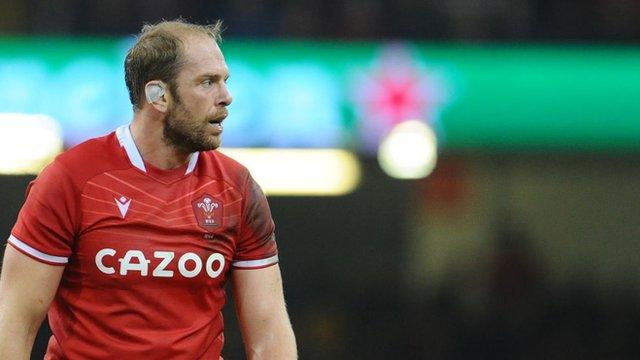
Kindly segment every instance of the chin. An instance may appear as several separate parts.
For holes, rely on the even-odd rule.
[[[219,148],[221,145],[221,138],[220,136],[216,136],[212,139],[211,146],[211,150],[213,150]]]
[[[220,147],[221,143],[219,140],[215,140],[202,144],[200,151],[207,151],[214,150]]]

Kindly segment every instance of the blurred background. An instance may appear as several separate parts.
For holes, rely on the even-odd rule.
[[[287,302],[303,359],[640,359],[640,32],[640,0],[349,0],[339,1],[301,0],[158,0],[152,1],[0,0],[0,172],[0,234],[6,239],[20,209],[26,185],[57,152],[129,122],[132,116],[121,69],[125,53],[143,23],[179,17],[202,23],[223,19],[226,27],[222,48],[232,73],[229,84],[234,100],[225,126],[224,149],[249,166],[268,194],[276,224]],[[225,359],[245,358],[231,306],[227,308]],[[33,359],[41,359],[50,330],[44,324],[34,348]]]

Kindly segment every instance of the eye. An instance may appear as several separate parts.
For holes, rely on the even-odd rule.
[[[212,86],[213,82],[211,79],[207,79],[203,81],[202,80],[201,84],[206,87]]]

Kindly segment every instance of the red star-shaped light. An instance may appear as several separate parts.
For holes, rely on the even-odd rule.
[[[398,45],[392,45],[384,48],[373,66],[356,78],[353,97],[354,98],[360,131],[366,146],[373,150],[382,138],[396,125],[401,122],[412,119],[416,119],[431,123],[435,121],[433,117],[442,99],[441,84],[424,67],[412,54],[406,46]]]
[[[419,81],[416,77],[394,77],[389,74],[384,74],[377,78],[373,78],[373,90],[368,95],[368,99],[365,99],[366,110],[370,117],[376,117],[384,121],[394,124],[408,119],[417,117],[423,112],[427,104],[426,94],[420,94]]]

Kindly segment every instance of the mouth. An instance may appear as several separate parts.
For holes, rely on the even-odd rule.
[[[223,131],[223,127],[222,123],[226,117],[227,116],[227,112],[226,111],[213,118],[208,121],[209,125],[213,128],[215,135],[219,135]]]
[[[226,109],[224,109],[214,117],[209,120],[209,123],[213,125],[216,124],[221,124],[223,121],[228,115],[228,113]]]
[[[210,120],[209,123],[210,127],[213,129],[214,135],[219,135],[223,130],[222,120]]]

